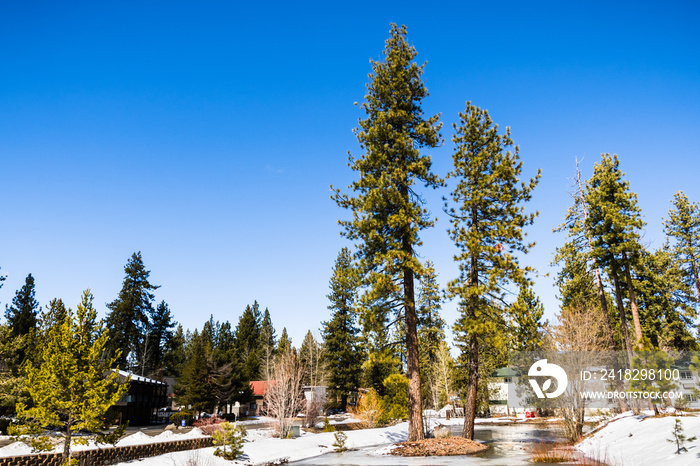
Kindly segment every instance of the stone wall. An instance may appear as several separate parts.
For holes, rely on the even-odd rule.
[[[73,457],[79,460],[79,466],[98,466],[114,464],[140,458],[156,456],[168,453],[209,447],[213,446],[211,437],[191,439],[131,446],[75,451]],[[0,466],[60,466],[62,458],[61,453],[45,453],[24,456],[0,457]]]

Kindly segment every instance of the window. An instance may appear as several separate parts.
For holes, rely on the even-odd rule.
[[[510,383],[512,382],[512,378],[510,377],[505,377],[504,379],[504,383]]]
[[[689,380],[693,378],[692,373],[691,371],[680,371],[680,378],[684,380]]]

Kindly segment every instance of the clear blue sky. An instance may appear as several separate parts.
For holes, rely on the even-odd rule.
[[[409,39],[426,65],[424,78],[431,95],[423,101],[426,114],[442,113],[444,146],[431,151],[435,170],[444,175],[451,165],[451,126],[467,100],[488,109],[495,122],[511,128],[529,177],[541,167],[543,176],[530,207],[541,212],[528,237],[539,243],[526,260],[543,274],[555,272],[548,264],[564,237],[551,232],[565,214],[575,157],[582,158],[585,178],[602,152],[617,153],[648,223],[644,241],[653,249],[664,243],[661,222],[677,189],[699,202],[698,174],[700,147],[700,10],[696,2],[344,2],[283,2],[254,5],[240,2],[29,2],[0,2],[0,273],[9,276],[0,292],[3,309],[30,272],[36,277],[37,298],[43,305],[56,296],[75,307],[82,289],[91,287],[101,314],[121,288],[124,265],[132,253],[141,250],[159,300],[168,302],[176,319],[188,328],[200,327],[209,315],[236,323],[245,305],[256,301],[269,308],[278,333],[286,326],[295,344],[329,317],[326,297],[331,269],[344,240],[336,221],[345,214],[330,200],[329,185],[345,186],[355,177],[347,165],[347,151],[361,152],[351,131],[363,113],[352,103],[363,101],[370,58],[379,59],[392,22],[407,24]],[[457,275],[439,194],[426,192],[430,209],[441,219],[433,230],[423,233],[422,257],[435,261],[442,284]],[[558,309],[551,277],[540,276],[536,288],[551,318]],[[449,324],[457,318],[453,304],[444,306]]]

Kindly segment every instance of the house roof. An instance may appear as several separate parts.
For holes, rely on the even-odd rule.
[[[128,376],[132,382],[134,381],[153,384],[162,385],[167,385],[166,383],[141,376],[136,375],[132,373],[121,370],[116,371],[124,381]]]
[[[253,391],[253,396],[264,396],[269,388],[275,381],[250,381],[250,385]]]
[[[504,367],[496,369],[495,373],[495,377],[515,377],[519,375],[515,370],[509,367]]]

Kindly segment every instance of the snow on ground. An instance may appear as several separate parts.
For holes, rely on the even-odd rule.
[[[263,416],[259,416],[259,417],[248,419],[244,421],[238,421],[237,424],[239,425],[248,426],[253,425],[268,424],[276,421],[274,420],[276,419],[269,417]]]
[[[688,416],[680,417],[669,416],[656,418],[649,417],[645,414],[637,415],[627,412],[614,418],[603,428],[581,442],[577,447],[588,457],[601,460],[612,466],[650,466],[662,464],[677,465],[700,465],[700,440],[686,443],[687,452],[676,455],[676,445],[666,441],[674,438],[672,432],[676,419],[681,419],[685,437],[700,436],[700,417],[692,417]]]
[[[165,431],[155,436],[150,436],[140,432],[135,433],[124,437],[117,442],[116,446],[131,446],[152,443],[192,439],[206,437],[199,428],[193,428],[189,432],[182,434],[177,434],[170,431]],[[32,454],[32,448],[22,442],[15,442],[0,449],[0,457],[17,456]],[[79,444],[70,446],[72,451],[102,448],[112,448],[111,444],[96,444],[94,440],[89,440],[86,446]],[[55,447],[53,451],[58,453],[63,452],[63,437],[54,437]]]
[[[359,423],[363,421],[361,420],[356,418],[350,417],[345,417],[347,418],[337,419],[329,418],[329,425],[334,426],[332,425],[346,424]],[[315,427],[319,428],[323,428],[324,424],[324,420],[315,424]]]
[[[244,456],[241,463],[264,463],[286,458],[292,462],[334,451],[335,436],[333,432],[314,434],[304,432],[301,437],[294,439],[286,439],[272,438],[273,429],[249,429],[244,446]],[[384,428],[347,431],[346,448],[361,448],[404,441],[408,439],[408,423],[402,423],[395,426]],[[214,456],[215,447],[202,449],[172,453],[156,457],[143,459],[138,461],[139,466],[157,466],[165,464],[177,466],[185,466],[192,463],[194,458],[196,464],[204,464],[208,466],[229,465],[233,463]],[[130,446],[149,443],[203,437],[201,430],[195,428],[185,434],[179,434],[167,431],[153,437],[140,432],[124,437],[118,442],[116,446]],[[16,442],[0,449],[0,457],[15,456],[31,454],[31,448],[21,442]],[[73,450],[81,450],[91,448],[110,448],[110,445],[96,446],[92,440],[89,445],[74,445]],[[62,445],[58,445],[54,451],[58,452],[62,451]],[[119,464],[122,466],[133,465],[132,462]]]
[[[253,441],[247,441],[244,445],[244,456],[234,463],[212,455],[215,448],[171,453],[157,457],[143,459],[138,461],[139,466],[160,466],[164,464],[179,466],[185,466],[193,460],[197,460],[199,464],[205,464],[209,466],[222,466],[236,464],[253,464],[270,462],[284,458],[290,461],[297,461],[334,451],[335,433],[305,434],[295,439],[264,438],[257,438]],[[347,435],[346,448],[360,448],[404,441],[408,439],[408,423],[402,423],[395,426],[385,428],[350,431],[345,432]],[[121,463],[116,466],[133,466],[133,463]]]

